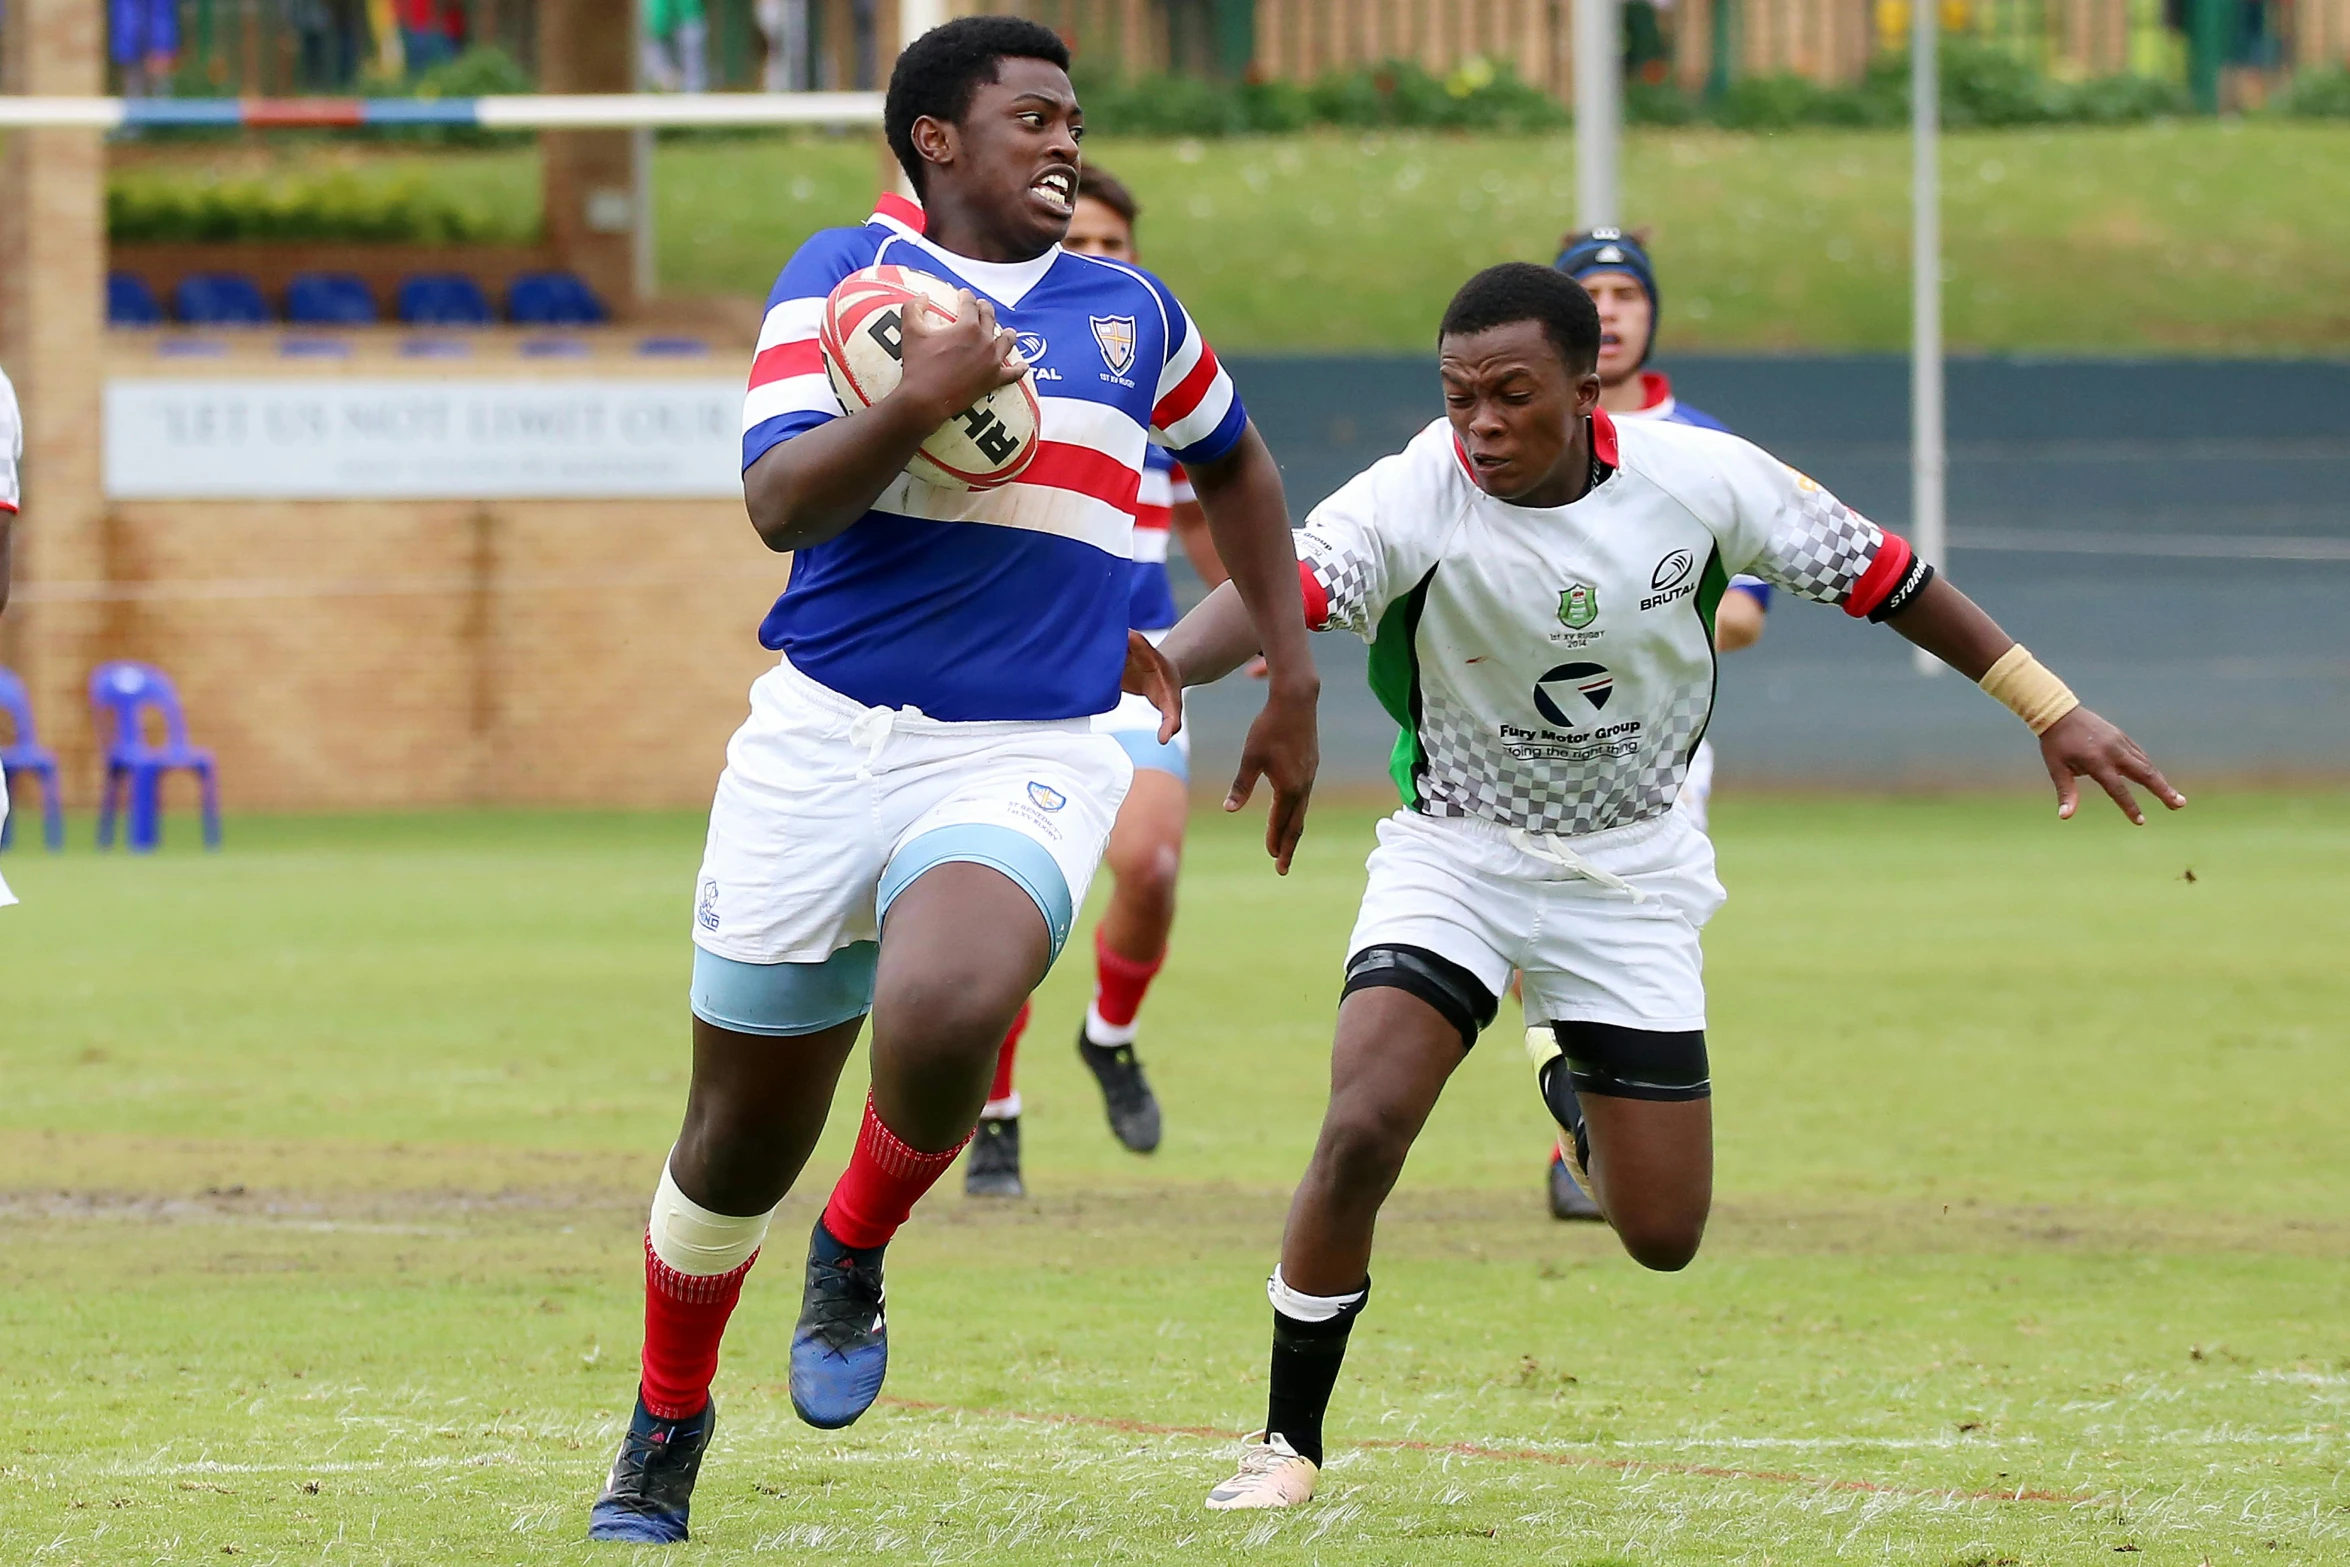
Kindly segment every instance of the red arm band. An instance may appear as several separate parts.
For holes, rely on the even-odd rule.
[[[1863,619],[1875,611],[1906,577],[1914,558],[1914,553],[1909,543],[1898,534],[1886,530],[1883,543],[1867,570],[1855,584],[1842,608],[1850,616]]]
[[[1309,630],[1320,631],[1327,627],[1329,615],[1329,604],[1327,592],[1313,570],[1311,563],[1302,560],[1298,563],[1304,621]]]

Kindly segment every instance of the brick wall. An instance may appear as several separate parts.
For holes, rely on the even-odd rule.
[[[25,584],[34,603],[80,602],[97,623],[94,657],[132,657],[157,662],[178,682],[196,740],[218,751],[225,802],[233,809],[395,808],[478,803],[705,805],[752,679],[774,659],[754,641],[756,622],[784,580],[786,563],[757,542],[735,501],[449,503],[138,503],[113,506],[101,525],[100,580]],[[65,753],[72,797],[89,802],[96,783],[87,710],[51,701],[40,716],[49,739]]]

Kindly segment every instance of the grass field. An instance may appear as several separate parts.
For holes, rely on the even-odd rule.
[[[1944,162],[1948,332],[1954,347],[2032,352],[2343,352],[2350,338],[2350,124],[2257,122],[2164,123],[2128,128],[1951,133]],[[1497,259],[1550,259],[1573,211],[1572,142],[1565,137],[1316,135],[1209,143],[1096,140],[1088,155],[1130,180],[1146,205],[1145,251],[1225,351],[1422,349],[1449,293],[1469,271]],[[1903,349],[1908,333],[1908,144],[1904,134],[1834,130],[1748,136],[1703,129],[1636,129],[1627,140],[1625,183],[1633,222],[1654,227],[1672,349]],[[814,228],[862,219],[878,179],[875,143],[864,135],[663,144],[655,160],[660,275],[667,290],[764,294],[789,251]],[[387,154],[351,144],[305,142],[281,156],[297,169],[353,160],[368,179],[419,173],[528,233],[539,207],[532,153]],[[117,149],[119,162],[205,163],[251,173],[269,153],[136,149]]]
[[[2350,1062],[2339,1046],[2350,1007],[2350,796],[2213,795],[2140,833],[2095,816],[2060,829],[2039,797],[1887,802],[1729,799],[1718,810],[1729,905],[1710,933],[1722,1196],[1705,1254],[1682,1276],[1643,1275],[1600,1232],[1551,1224],[1537,1194],[1546,1129],[1506,1017],[1467,1065],[1404,1178],[1331,1424],[1336,1460],[1313,1507],[1269,1518],[1209,1516],[1197,1503],[1262,1405],[1266,1267],[1320,1107],[1334,979],[1372,818],[1326,807],[1295,877],[1273,879],[1241,824],[1201,824],[1181,931],[1144,1034],[1171,1128],[1153,1161],[1116,1151],[1065,1037],[1081,1002],[1082,964],[1051,979],[1024,1069],[1032,1199],[980,1207],[951,1178],[892,1249],[895,1366],[886,1404],[845,1434],[798,1427],[781,1386],[809,1193],[794,1196],[731,1336],[694,1544],[662,1560],[1451,1562],[2057,1564],[2132,1552],[2146,1564],[2350,1561]],[[24,907],[0,913],[1,1561],[487,1563],[613,1560],[578,1540],[632,1386],[642,1204],[681,1102],[685,917],[701,825],[689,817],[509,815],[234,821],[224,855],[8,857]],[[845,1152],[843,1113],[809,1177],[819,1197]]]

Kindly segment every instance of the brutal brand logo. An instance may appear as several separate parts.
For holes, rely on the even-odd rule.
[[[1040,363],[1047,351],[1047,341],[1042,335],[1032,332],[1022,332],[1016,335],[1015,348],[1020,357],[1032,366]]]
[[[1690,550],[1674,550],[1660,561],[1652,574],[1652,588],[1659,591],[1671,589],[1685,580],[1694,568],[1694,558]]]
[[[1137,335],[1135,318],[1131,316],[1089,316],[1090,327],[1105,364],[1114,375],[1124,375],[1135,361]]]
[[[1596,619],[1599,609],[1596,590],[1589,585],[1580,582],[1570,584],[1561,591],[1558,614],[1560,621],[1570,629],[1580,630],[1588,626]]]
[[[1026,786],[1029,797],[1038,808],[1047,812],[1058,812],[1067,804],[1067,798],[1063,793],[1041,782],[1031,781]]]
[[[719,885],[715,879],[705,879],[702,884],[697,904],[696,917],[698,924],[706,930],[715,931],[719,928],[720,918],[717,908]]]
[[[1575,662],[1554,667],[1542,675],[1533,688],[1533,703],[1546,720],[1563,728],[1575,729],[1578,720],[1568,712],[1568,705],[1586,704],[1593,713],[1604,708],[1612,693],[1614,676],[1605,666],[1584,662]]]

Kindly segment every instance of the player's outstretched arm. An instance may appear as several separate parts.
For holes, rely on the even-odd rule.
[[[1231,580],[1216,592],[1237,595],[1268,663],[1268,694],[1263,710],[1251,726],[1225,809],[1234,812],[1246,804],[1260,776],[1273,786],[1265,846],[1285,875],[1302,832],[1318,763],[1316,712],[1319,684],[1308,647],[1295,554],[1280,477],[1274,460],[1251,422],[1230,451],[1210,463],[1187,466],[1216,547]]]
[[[2143,826],[2145,818],[2129,785],[2134,782],[2148,788],[2172,811],[2187,803],[2127,734],[2087,708],[1966,595],[1938,574],[1886,622],[1904,637],[1979,684],[2017,713],[2038,734],[2044,762],[2059,794],[2059,818],[2071,818],[2078,804],[2078,777],[2094,778],[2132,822]]]
[[[769,449],[744,474],[745,500],[753,526],[772,550],[787,551],[826,541],[854,524],[908,465],[922,442],[946,420],[1026,372],[1014,348],[1014,333],[998,327],[992,304],[960,290],[955,321],[935,322],[926,311],[907,311],[902,326],[903,374],[898,387],[870,407],[829,421]]]

